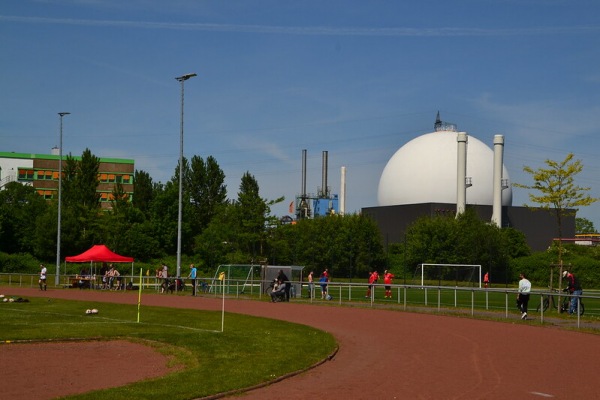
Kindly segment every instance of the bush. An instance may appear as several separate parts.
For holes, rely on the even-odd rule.
[[[519,273],[524,272],[534,287],[546,288],[550,283],[550,273],[552,268],[553,276],[553,286],[558,288],[559,274],[559,270],[556,252],[552,248],[548,251],[544,252],[538,252],[526,257],[517,258],[511,261],[511,266],[514,276],[512,277],[515,283],[518,282],[518,277]],[[563,254],[563,268],[573,272],[578,278],[584,289],[589,288],[596,288],[600,287],[600,258],[598,254],[599,247],[591,247],[575,245],[566,245]]]
[[[16,272],[23,273],[35,273],[39,272],[39,266],[40,262],[30,254],[9,254],[0,252],[0,272],[5,273],[12,273]]]

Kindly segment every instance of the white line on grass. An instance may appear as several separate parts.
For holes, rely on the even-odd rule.
[[[14,308],[7,308],[2,309],[12,311],[18,311],[31,314],[55,315],[56,316],[80,318],[91,318],[104,320],[107,322],[99,322],[85,321],[83,324],[116,323],[153,326],[171,328],[176,328],[190,330],[200,332],[204,332],[221,333],[221,331],[219,330],[196,328],[185,326],[143,322],[115,319],[107,317],[101,317],[95,314],[90,315],[86,314],[83,315],[79,314],[69,314],[50,312],[45,312],[26,310]],[[58,325],[81,324],[83,322],[79,321],[70,323],[64,322],[39,322],[31,324],[27,323],[22,325]]]

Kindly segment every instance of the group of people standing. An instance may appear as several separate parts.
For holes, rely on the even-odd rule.
[[[330,299],[328,292],[328,283],[330,280],[330,276],[327,267],[320,275],[318,281],[319,281],[319,285],[321,289],[321,299]],[[314,271],[310,271],[307,277],[308,283],[308,294],[310,298],[314,298]]]
[[[115,268],[112,263],[107,266],[105,265],[101,268],[100,273],[102,277],[102,289],[114,290],[118,290],[123,289],[122,285],[122,281],[119,270]]]
[[[319,275],[319,285],[321,289],[321,299],[327,300],[331,300],[331,296],[328,292],[328,285],[330,281],[330,274],[327,268]],[[385,292],[385,298],[392,299],[392,292],[391,288],[392,282],[395,276],[389,270],[385,270],[383,275]],[[379,274],[377,270],[372,270],[369,275],[367,292],[364,298],[370,298],[373,292],[373,286],[379,282]],[[312,271],[307,275],[308,285],[308,291],[310,299],[314,297],[314,272]]]
[[[385,270],[383,277],[384,281],[385,297],[387,299],[392,299],[392,293],[391,286],[395,275],[390,272],[389,270]],[[379,274],[377,270],[371,270],[368,281],[368,288],[366,293],[365,298],[371,298],[374,294],[373,286],[378,283],[379,279]]]

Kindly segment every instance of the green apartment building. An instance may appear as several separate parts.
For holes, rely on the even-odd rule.
[[[0,152],[0,190],[8,183],[14,181],[31,186],[42,196],[46,199],[58,199],[59,169],[60,156],[56,147],[51,154],[37,154],[6,152]],[[100,158],[98,178],[99,182],[97,189],[100,198],[101,208],[106,209],[111,207],[112,194],[115,183],[120,183],[131,200],[134,190],[134,159]],[[63,155],[63,171],[67,157]],[[81,160],[80,156],[72,156],[76,160]]]

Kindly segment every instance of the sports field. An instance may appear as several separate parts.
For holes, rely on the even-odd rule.
[[[226,312],[266,317],[306,324],[332,333],[338,342],[339,350],[335,357],[315,368],[268,386],[250,391],[236,398],[265,400],[281,390],[287,399],[325,398],[332,399],[409,398],[425,399],[592,398],[596,396],[597,355],[600,350],[600,336],[591,334],[538,325],[535,320],[521,321],[518,316],[508,322],[497,322],[430,314],[421,314],[390,310],[291,303],[275,303],[247,300],[225,300]],[[94,291],[54,290],[43,293],[32,289],[11,289],[12,293],[24,296],[48,296],[102,302],[137,304],[137,296],[133,293],[110,293]],[[143,296],[143,304],[191,309],[221,310],[221,299],[214,298],[152,294]]]

